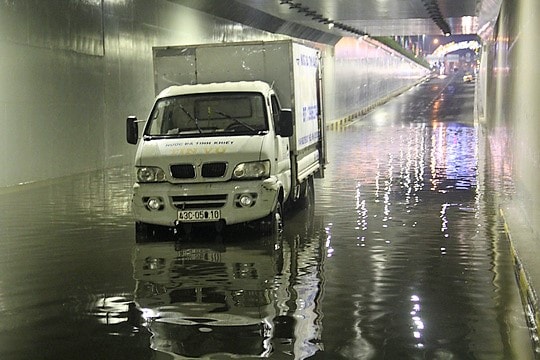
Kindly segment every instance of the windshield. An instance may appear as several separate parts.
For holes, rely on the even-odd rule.
[[[217,133],[240,134],[257,134],[268,130],[264,101],[264,97],[258,93],[210,93],[185,95],[165,98],[158,100],[151,114],[145,133],[149,136],[186,136],[213,135]]]

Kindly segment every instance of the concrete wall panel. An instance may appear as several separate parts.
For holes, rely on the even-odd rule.
[[[508,179],[508,184],[502,184],[502,187],[512,186],[515,192],[514,197],[519,200],[524,215],[538,238],[540,238],[540,184],[538,175],[540,171],[540,110],[540,68],[538,64],[540,49],[537,45],[540,41],[540,24],[537,20],[540,15],[540,2],[534,0],[508,1],[503,2],[497,24],[492,38],[488,40],[484,48],[483,59],[483,77],[479,84],[479,99],[481,119],[488,130],[488,136],[493,158],[492,166],[501,180]]]
[[[326,83],[327,90],[332,89],[326,97],[327,106],[326,111],[327,116],[331,121],[348,117],[362,109],[415,83],[421,78],[428,74],[427,69],[410,60],[405,58],[383,45],[372,40],[365,40],[361,38],[343,38],[336,46],[331,57],[327,59],[325,67]]]
[[[0,188],[22,183],[38,181],[131,162],[135,148],[125,142],[125,119],[128,115],[147,116],[154,94],[151,46],[191,44],[209,42],[282,39],[283,35],[275,35],[225,20],[164,0],[49,0],[0,1],[0,121],[2,128],[0,135]],[[335,49],[325,48],[325,91],[327,119],[333,120],[355,113],[366,104],[404,85],[414,82],[421,75],[417,68],[382,48],[354,39],[337,45]]]

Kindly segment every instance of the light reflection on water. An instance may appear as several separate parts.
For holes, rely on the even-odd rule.
[[[146,326],[152,334],[150,347],[161,352],[185,356],[225,353],[282,358],[305,358],[318,355],[333,359],[466,358],[506,359],[515,357],[507,335],[516,315],[510,303],[514,299],[509,288],[514,287],[508,248],[499,244],[501,228],[495,207],[485,200],[490,190],[478,186],[477,134],[474,127],[416,124],[393,128],[391,135],[363,126],[330,135],[330,144],[336,151],[330,162],[326,178],[317,182],[317,205],[313,216],[301,212],[290,219],[282,238],[274,239],[229,235],[217,250],[195,250],[199,246],[208,247],[208,243],[172,249],[173,243],[140,244],[135,249],[134,276],[136,282],[135,301],[145,314]],[[162,253],[163,257],[146,256],[148,251]],[[349,155],[339,157],[341,146]],[[144,262],[146,274],[138,272]]]
[[[509,279],[495,272],[492,241],[498,226],[486,220],[495,218],[470,174],[477,171],[475,164],[456,156],[464,173],[451,180],[431,170],[431,159],[450,159],[429,155],[430,144],[429,128],[402,128],[406,132],[415,131],[414,149],[403,147],[396,153],[386,140],[379,152],[373,151],[373,167],[362,152],[347,159],[360,165],[341,173],[339,159],[332,159],[327,179],[318,181],[316,212],[292,213],[281,239],[259,237],[252,234],[234,231],[225,235],[222,243],[211,236],[196,239],[196,243],[176,242],[167,237],[154,242],[135,245],[130,220],[124,209],[130,193],[118,196],[107,208],[107,190],[95,188],[83,197],[97,206],[89,212],[70,204],[86,183],[67,191],[65,186],[27,193],[30,199],[46,204],[34,219],[39,226],[26,228],[15,221],[32,206],[5,196],[4,206],[15,211],[2,217],[13,217],[2,230],[11,253],[11,261],[4,254],[3,265],[18,275],[10,280],[4,275],[1,295],[2,311],[11,321],[3,323],[2,335],[11,328],[10,346],[1,351],[11,359],[25,358],[25,344],[15,340],[27,337],[37,346],[47,345],[56,358],[108,358],[151,359],[158,354],[183,357],[216,354],[213,358],[228,358],[227,352],[241,357],[266,356],[277,359],[319,357],[336,359],[455,358],[512,358],[503,338],[508,317],[504,292]],[[331,134],[331,144],[337,148],[341,140],[352,142],[362,137],[362,129],[351,129],[345,133]],[[33,253],[15,245],[16,240],[38,246]],[[61,201],[75,211],[51,211]],[[496,262],[510,262],[503,248]],[[431,177],[441,178],[434,188]],[[434,168],[445,172],[444,162]],[[130,179],[117,181],[129,187]]]
[[[441,96],[435,111],[422,112],[425,103],[395,101],[372,121],[362,121],[341,132],[329,132],[329,162],[325,179],[316,180],[316,207],[289,214],[282,238],[263,238],[244,229],[229,230],[220,239],[211,234],[196,235],[190,242],[163,234],[153,241],[137,244],[130,215],[131,167],[119,168],[77,176],[63,181],[26,187],[24,191],[0,194],[1,247],[0,258],[0,359],[27,359],[38,353],[50,359],[143,359],[200,357],[229,358],[269,357],[279,359],[524,359],[515,355],[519,344],[509,335],[521,323],[516,312],[512,265],[494,198],[500,189],[489,183],[494,178],[484,167],[475,127],[437,121],[448,114]],[[418,108],[411,123],[392,122],[392,116],[411,107]]]
[[[475,358],[506,359],[514,356],[505,333],[509,333],[506,316],[516,298],[509,295],[514,284],[508,247],[501,243],[502,226],[494,204],[485,201],[491,190],[478,186],[479,164],[477,133],[474,127],[448,123],[378,126],[361,122],[338,133],[330,133],[330,145],[333,149],[327,176],[319,182],[316,214],[321,214],[326,220],[328,258],[324,265],[326,284],[323,305],[323,343],[332,345],[325,348],[326,353],[336,352],[345,358],[386,359],[409,358]],[[354,321],[348,329],[343,327],[347,314],[354,314]]]
[[[195,242],[167,241],[140,243],[134,249],[133,257],[134,277],[136,284],[134,299],[137,306],[142,312],[146,327],[152,334],[150,345],[154,350],[173,356],[216,358],[232,356],[292,358],[306,358],[322,350],[320,343],[321,334],[319,301],[322,287],[321,270],[322,250],[317,236],[313,236],[312,211],[306,210],[294,214],[287,224],[296,230],[277,237],[260,237],[250,231],[226,233],[222,240],[212,238],[212,234],[202,242],[200,237]]]

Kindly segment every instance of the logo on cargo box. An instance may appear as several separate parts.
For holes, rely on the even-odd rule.
[[[296,59],[297,65],[302,66],[313,67],[317,67],[318,65],[318,57],[316,56],[312,56],[304,54],[300,54],[299,58]]]

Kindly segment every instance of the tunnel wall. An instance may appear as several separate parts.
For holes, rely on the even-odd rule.
[[[19,0],[12,2],[0,2],[0,120],[2,127],[0,134],[0,187],[58,177],[128,162],[132,159],[134,148],[125,142],[125,117],[133,113],[144,119],[148,112],[154,96],[151,47],[155,45],[259,39],[271,39],[275,36],[239,25],[221,21],[193,10],[160,0],[93,1],[37,0]]]
[[[538,63],[540,52],[538,45],[540,41],[540,2],[536,0],[522,0],[520,1],[504,1],[492,36],[485,42],[482,60],[481,76],[478,85],[478,101],[480,120],[487,130],[493,166],[503,189],[511,188],[509,201],[513,203],[518,202],[521,212],[526,219],[536,238],[540,240],[540,176],[540,67]]]
[[[163,0],[85,1],[47,0],[0,1],[0,122],[2,126],[0,133],[0,188],[63,176],[131,162],[136,149],[125,142],[125,117],[133,114],[145,119],[153,100],[152,46],[188,44],[211,42],[280,39],[284,37],[225,20]],[[325,55],[325,73],[324,78],[326,118],[330,121],[357,113],[360,108],[419,78],[418,67],[412,67],[398,77],[392,71],[409,62],[380,46],[356,39],[347,39],[333,47],[321,45]]]
[[[325,109],[329,122],[348,120],[353,118],[381,102],[415,84],[430,72],[426,68],[402,56],[393,50],[371,39],[344,37],[336,45],[331,54],[326,54],[332,58],[325,62],[326,96],[325,101],[326,105]]]

